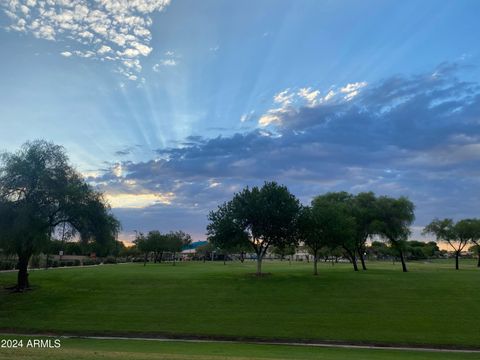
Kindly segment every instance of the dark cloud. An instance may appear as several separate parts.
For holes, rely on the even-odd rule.
[[[260,184],[265,180],[275,180],[285,184],[306,203],[312,196],[326,191],[345,190],[354,192],[369,191],[396,196],[407,195],[417,204],[417,224],[422,225],[435,216],[479,216],[480,189],[480,88],[478,83],[462,81],[457,76],[460,67],[456,64],[442,64],[430,73],[412,76],[398,75],[368,86],[349,100],[325,102],[311,106],[297,106],[279,114],[280,121],[269,127],[226,137],[207,139],[197,136],[190,136],[181,147],[156,150],[158,158],[139,163],[127,162],[122,163],[125,175],[119,178],[113,172],[105,174],[102,186],[103,190],[130,191],[123,182],[135,181],[139,190],[151,192],[174,192],[176,197],[171,205],[164,205],[143,211],[160,212],[163,219],[174,222],[178,216],[182,217],[186,227],[199,234],[205,224],[208,211],[246,185]]]

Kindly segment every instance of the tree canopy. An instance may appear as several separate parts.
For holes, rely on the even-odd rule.
[[[111,213],[109,205],[104,199],[102,194],[94,190],[69,163],[64,148],[43,140],[24,143],[19,151],[12,153],[3,153],[0,159],[0,245],[5,252],[17,254],[19,262],[17,290],[23,290],[29,286],[27,269],[29,260],[32,255],[43,250],[51,236],[60,225],[68,227],[70,236],[77,236],[84,242],[106,243],[115,239],[121,225]]]
[[[294,244],[296,240],[296,225],[300,204],[296,197],[290,193],[286,187],[273,182],[267,182],[261,187],[245,188],[239,193],[235,194],[232,200],[219,206],[217,210],[210,213],[208,217],[210,222],[207,228],[208,239],[222,246],[249,244],[257,258],[257,275],[261,274],[262,260],[270,246],[282,246],[289,243]]]

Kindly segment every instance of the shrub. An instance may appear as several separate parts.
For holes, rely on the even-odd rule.
[[[1,260],[0,263],[0,270],[14,270],[16,266],[16,261],[10,260]]]
[[[104,263],[107,264],[116,264],[117,262],[116,258],[111,256],[110,256],[106,258],[105,257]]]

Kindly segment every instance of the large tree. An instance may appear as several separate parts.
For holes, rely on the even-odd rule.
[[[478,234],[479,228],[478,221],[474,219],[466,219],[455,222],[451,219],[445,218],[447,219],[435,219],[423,229],[423,234],[432,234],[436,236],[437,240],[447,243],[453,250],[455,255],[455,269],[459,270],[459,258],[461,253],[470,242],[475,243],[480,235]]]
[[[3,153],[0,159],[0,246],[5,252],[16,254],[18,258],[18,276],[16,290],[22,291],[29,287],[28,274],[28,264],[32,255],[42,251],[57,228],[65,225],[72,236],[76,236],[85,242],[93,241],[104,244],[114,241],[120,227],[119,223],[110,212],[110,208],[101,194],[93,189],[69,163],[64,148],[43,140],[24,143],[20,150],[14,153]]]
[[[343,250],[345,256],[349,259],[352,264],[354,271],[358,271],[357,259],[356,236],[356,221],[353,211],[353,196],[346,192],[331,192],[315,197],[312,201],[312,213],[316,219],[317,231],[323,238],[326,245],[331,249],[339,247]]]
[[[222,204],[218,207],[217,211],[211,212],[209,216],[210,222],[207,226],[207,239],[211,245],[214,251],[219,251],[225,255],[229,253],[238,252],[241,254],[240,259],[243,263],[243,253],[250,248],[248,233],[240,227],[238,222],[234,219],[234,214],[231,202]]]
[[[377,218],[376,195],[372,192],[362,192],[353,197],[351,207],[352,213],[355,219],[355,247],[360,259],[363,270],[367,270],[364,257],[367,240],[374,235],[374,223]]]
[[[300,203],[289,191],[286,187],[273,182],[267,182],[261,187],[246,188],[239,193],[235,194],[232,200],[220,206],[216,211],[212,211],[209,215],[210,222],[207,228],[208,238],[221,238],[228,242],[228,237],[223,236],[222,233],[232,231],[235,235],[231,241],[237,243],[246,239],[255,253],[257,261],[257,275],[261,275],[262,260],[270,246],[281,246],[289,243],[293,245],[296,241],[296,223],[300,207]]]
[[[405,244],[410,234],[410,227],[415,218],[414,211],[414,205],[407,197],[393,198],[386,196],[380,196],[376,202],[376,219],[372,227],[376,233],[382,238],[388,241],[390,244],[396,251],[400,258],[403,272],[407,272],[404,253]]]

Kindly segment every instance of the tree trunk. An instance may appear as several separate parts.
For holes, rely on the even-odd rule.
[[[402,265],[402,270],[403,272],[407,272],[408,271],[406,265],[403,254],[403,252],[400,248],[399,250],[400,258]]]
[[[356,261],[355,251],[353,251],[353,252],[349,250],[346,247],[344,248],[347,254],[350,258],[350,260],[353,266],[354,270],[354,271],[358,271],[357,260]]]
[[[318,259],[316,252],[314,255],[314,261],[313,259],[314,265],[314,270],[313,275],[316,276],[318,275],[318,269],[317,265]]]
[[[23,291],[28,288],[29,288],[28,273],[28,265],[31,255],[27,254],[21,254],[23,255],[19,255],[18,265],[19,271],[18,270],[17,285],[17,291]]]
[[[480,267],[480,247],[478,244],[477,247],[477,254],[478,258],[477,267]]]
[[[244,255],[246,254],[243,252],[241,252],[240,255],[240,259],[241,263],[244,263],[245,257]]]
[[[207,262],[206,261],[206,255],[204,255],[203,258],[203,263]]]
[[[361,262],[362,268],[363,270],[367,270],[367,268],[365,262],[363,251],[364,250],[360,248],[359,251],[358,251]]]
[[[262,261],[262,256],[257,254],[257,268],[256,275],[259,276],[261,275],[261,271]]]
[[[144,265],[145,267],[148,259],[148,253],[145,253],[144,261]]]
[[[173,252],[173,266],[175,266],[176,254],[177,253]]]
[[[163,251],[160,252],[159,262],[161,263],[163,258]]]
[[[459,257],[460,253],[458,251],[456,252],[455,253],[455,269],[458,270],[459,270]]]

